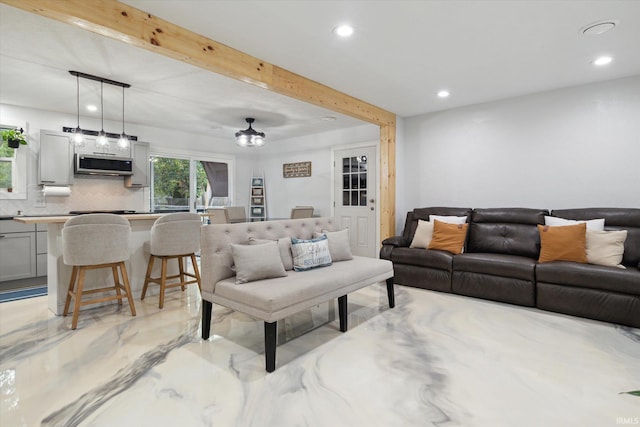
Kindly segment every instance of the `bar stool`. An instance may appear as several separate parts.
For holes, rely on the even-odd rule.
[[[130,258],[130,239],[131,231],[129,222],[120,216],[112,214],[89,214],[71,218],[65,222],[62,231],[63,253],[63,262],[73,267],[63,313],[66,317],[69,310],[71,299],[75,299],[72,320],[72,329],[76,330],[80,306],[118,299],[118,305],[122,305],[122,299],[127,298],[132,315],[136,315],[135,307],[124,261]],[[85,274],[87,270],[103,268],[111,268],[114,281],[114,286],[85,290]],[[116,295],[104,296],[88,300],[81,300],[84,295],[103,292],[115,290]],[[120,283],[118,268],[119,268],[124,284]]]
[[[165,289],[180,286],[184,292],[187,284],[197,283],[200,289],[201,281],[195,255],[200,249],[200,235],[201,219],[198,214],[185,212],[165,215],[157,219],[151,229],[150,256],[142,293],[140,300],[144,300],[149,283],[156,283],[160,285],[159,309],[163,309]],[[171,259],[178,259],[179,273],[171,276],[167,276],[167,262]],[[155,258],[162,259],[161,277],[151,278]],[[194,275],[185,271],[184,261],[186,257],[190,258],[194,271]],[[177,283],[167,284],[167,279],[180,279]],[[190,277],[195,279],[187,282],[184,277]]]

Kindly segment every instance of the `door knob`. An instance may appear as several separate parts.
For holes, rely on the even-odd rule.
[[[371,209],[369,210],[374,211],[375,208],[373,206],[369,208]]]
[[[374,203],[375,201],[373,198],[369,200],[371,202],[369,203]]]

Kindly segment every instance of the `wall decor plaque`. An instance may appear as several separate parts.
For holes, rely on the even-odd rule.
[[[283,178],[304,177],[311,177],[311,167],[312,169],[311,161],[305,161],[307,162],[287,163],[283,164]]]

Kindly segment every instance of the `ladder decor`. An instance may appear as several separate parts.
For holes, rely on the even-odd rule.
[[[250,207],[249,218],[250,216],[250,221],[262,221],[266,220],[266,196],[265,189],[264,172],[260,175],[252,174],[251,182]]]

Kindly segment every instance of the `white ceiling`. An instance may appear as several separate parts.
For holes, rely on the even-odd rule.
[[[640,1],[579,1],[575,0],[535,1],[444,1],[216,0],[128,0],[124,2],[225,44],[405,117],[515,96],[640,74]],[[362,124],[356,120],[311,106],[62,24],[2,5],[0,9],[0,102],[75,113],[75,80],[67,72],[70,68],[133,84],[127,91],[127,121],[150,125],[188,129],[224,138],[243,126],[243,117],[256,115],[256,126],[274,140]],[[581,36],[579,28],[605,18],[619,21],[617,28],[600,36]],[[105,86],[105,112],[120,120],[120,92],[108,94]],[[351,23],[357,32],[348,40],[336,39],[331,30],[341,23]],[[603,53],[614,57],[613,63],[598,69],[590,62]],[[88,83],[83,86],[83,98],[100,93]],[[452,93],[448,99],[437,99],[436,92],[444,87]],[[325,115],[337,116],[334,122],[320,120]]]

